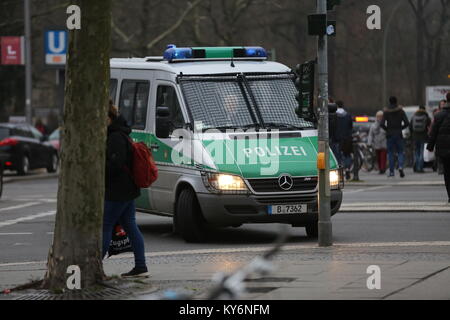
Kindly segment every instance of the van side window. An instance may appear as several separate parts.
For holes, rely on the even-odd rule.
[[[160,85],[157,89],[157,98],[156,107],[160,107],[162,106],[168,108],[170,113],[171,130],[170,134],[174,129],[180,128],[184,128],[183,127],[185,123],[182,113],[177,95],[174,87],[170,86]]]
[[[134,129],[145,129],[146,121],[148,99],[150,84],[148,81],[136,80],[124,80],[122,83],[120,99],[119,104],[119,109],[121,114],[126,120],[128,124]]]
[[[116,79],[110,79],[109,94],[110,99],[112,99],[115,104],[116,93],[117,91],[118,80]]]

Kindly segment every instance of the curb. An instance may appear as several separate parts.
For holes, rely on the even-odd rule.
[[[369,203],[367,206],[343,206],[339,209],[338,213],[364,213],[362,212],[369,213],[389,213],[410,212],[408,213],[420,212],[443,213],[448,212],[450,213],[450,206],[441,205],[443,206],[435,206],[425,207],[421,206],[417,207],[407,206],[383,207],[371,207]]]
[[[346,182],[344,186],[344,191],[346,186],[353,186],[370,187],[383,186],[390,187],[395,186],[445,186],[445,183],[440,181],[433,182],[411,181],[400,182],[394,183],[387,183],[365,182],[361,181],[363,182]]]
[[[50,174],[39,174],[26,176],[8,177],[4,177],[3,179],[3,183],[8,184],[6,183],[11,183],[21,181],[39,180],[54,178],[59,176],[59,174],[57,173],[52,173]]]

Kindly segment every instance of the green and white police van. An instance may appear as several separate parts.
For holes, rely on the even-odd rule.
[[[159,170],[158,180],[148,189],[143,189],[135,204],[139,211],[173,217],[174,229],[187,241],[203,241],[207,227],[238,227],[245,223],[282,223],[305,228],[309,237],[317,237],[318,203],[318,173],[317,169],[318,135],[315,124],[298,117],[295,111],[298,104],[296,99],[295,74],[285,65],[267,60],[267,53],[262,47],[234,47],[180,48],[170,45],[162,57],[111,59],[111,97],[133,130],[132,137],[135,141],[143,141],[151,149]],[[331,208],[334,215],[339,209],[342,199],[343,178],[335,157],[331,154],[330,163]]]

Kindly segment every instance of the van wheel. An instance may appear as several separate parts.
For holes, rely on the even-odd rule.
[[[25,154],[22,158],[20,168],[18,170],[18,174],[21,175],[25,175],[29,172],[30,166],[29,160],[27,156]]]
[[[318,225],[317,220],[316,222],[310,223],[308,223],[305,227],[306,233],[308,238],[312,238],[313,239],[318,237]]]
[[[196,198],[194,191],[187,187],[186,189],[182,190],[178,198],[174,220],[174,228],[183,238],[187,242],[202,242],[205,240],[206,222],[201,213],[201,209]]]

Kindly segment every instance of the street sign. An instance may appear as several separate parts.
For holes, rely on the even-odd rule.
[[[1,65],[24,65],[24,52],[25,54],[24,45],[24,37],[1,37]]]
[[[45,33],[45,42],[44,46],[45,50],[45,61],[46,65],[51,66],[55,66],[64,67],[66,63],[66,58],[68,43],[68,36],[67,31],[63,30],[47,30]]]

